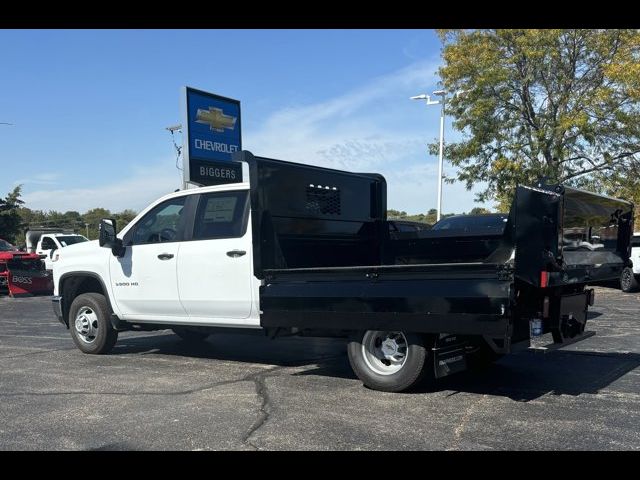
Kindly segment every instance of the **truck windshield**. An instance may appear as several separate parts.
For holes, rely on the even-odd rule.
[[[440,221],[433,225],[432,230],[462,230],[471,233],[503,233],[507,219],[507,215],[470,215],[468,216],[459,216],[447,218]]]
[[[14,251],[18,249],[8,242],[4,240],[0,239],[0,251]]]
[[[74,236],[68,235],[70,236],[57,236],[56,238],[63,248],[64,247],[74,244],[88,241],[88,239],[83,236],[79,235],[72,235]]]

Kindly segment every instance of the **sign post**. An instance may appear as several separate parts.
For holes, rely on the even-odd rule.
[[[242,167],[240,163],[231,161],[232,154],[242,149],[241,140],[240,101],[188,87],[183,87],[183,112],[185,129],[183,155],[184,184],[190,183],[202,186],[242,182]]]

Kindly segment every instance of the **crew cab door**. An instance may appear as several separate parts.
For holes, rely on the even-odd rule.
[[[53,267],[50,255],[52,250],[55,250],[59,248],[57,243],[53,237],[44,235],[39,241],[36,248],[36,253],[40,255],[46,255],[46,258],[44,259],[45,265],[46,270],[52,270]]]
[[[176,273],[178,255],[184,234],[187,217],[186,210],[187,196],[181,196],[164,201],[149,211],[128,231],[123,240],[126,252],[123,257],[110,256],[110,277],[115,301],[124,319],[136,320],[169,320],[175,317],[185,317],[186,313],[179,300]]]
[[[184,242],[181,246],[178,262],[177,278],[181,302],[189,316],[189,322],[211,322],[231,324],[249,324],[252,307],[252,242],[248,219],[249,215],[248,190],[232,190],[228,191],[201,194],[195,214],[194,226],[190,241]]]

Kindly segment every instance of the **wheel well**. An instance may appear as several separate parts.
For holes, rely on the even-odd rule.
[[[96,277],[89,275],[75,275],[62,280],[61,287],[62,305],[63,309],[62,313],[65,324],[69,327],[69,313],[71,304],[76,297],[85,293],[98,293],[104,295],[109,304],[109,299],[101,281]]]

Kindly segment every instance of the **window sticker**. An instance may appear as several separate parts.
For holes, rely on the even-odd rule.
[[[204,214],[204,221],[209,223],[210,222],[216,223],[221,222],[232,222],[237,201],[237,196],[231,197],[219,197],[209,198],[207,202]]]

